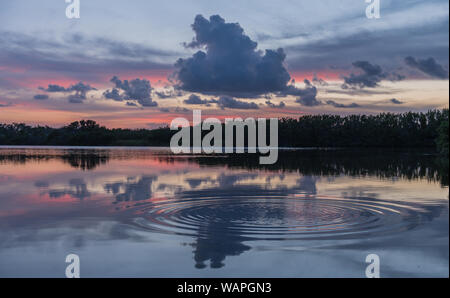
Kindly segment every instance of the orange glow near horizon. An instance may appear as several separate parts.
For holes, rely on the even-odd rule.
[[[50,84],[54,84],[62,86],[66,88],[81,81],[83,82],[99,88],[108,88],[112,87],[112,83],[110,83],[110,79],[114,76],[118,77],[122,80],[130,80],[138,78],[149,80],[155,86],[163,85],[168,82],[167,77],[174,71],[171,69],[157,69],[155,70],[139,70],[121,71],[117,73],[104,73],[96,75],[94,71],[93,75],[96,79],[90,80],[69,76],[63,76],[60,74],[42,74],[38,76],[16,78],[8,78],[6,79],[11,86],[22,88],[36,89],[36,92],[39,92],[38,87],[46,87]],[[1,67],[0,71],[4,71],[27,74],[27,69],[9,68]]]
[[[136,78],[147,79],[155,86],[162,86],[167,83],[169,83],[168,78],[174,71],[174,69],[153,69],[151,70],[127,70],[114,73],[95,73],[91,74],[94,79],[85,79],[76,77],[50,73],[40,74],[39,76],[15,78],[7,78],[7,81],[13,86],[24,88],[36,89],[39,87],[46,87],[50,84],[56,84],[64,87],[68,87],[81,81],[99,88],[108,88],[112,87],[110,80],[113,76],[116,76],[123,80],[131,80]],[[339,70],[300,71],[293,70],[288,72],[293,80],[297,82],[301,82],[305,79],[312,80],[315,75],[319,78],[326,80],[336,81],[341,79],[341,75],[346,73]],[[0,71],[7,71],[13,73],[27,74],[28,69],[22,68],[0,67]]]
[[[115,73],[97,73],[94,71],[91,75],[92,79],[85,79],[78,77],[70,76],[66,76],[56,73],[46,73],[32,76],[27,68],[0,67],[0,71],[7,71],[11,73],[20,73],[25,75],[25,77],[17,78],[6,78],[10,85],[22,88],[36,89],[39,87],[46,87],[50,84],[56,84],[64,87],[68,87],[81,81],[98,88],[112,88],[110,80],[114,75],[123,80],[131,80],[137,78],[146,79],[150,81],[153,86],[163,86],[169,82],[168,77],[174,72],[174,68],[164,69],[140,70],[126,70]],[[293,70],[288,73],[297,82],[301,82],[305,79],[312,80],[315,75],[319,78],[326,80],[336,81],[341,79],[340,77],[344,72],[336,70],[302,71]],[[26,78],[27,73],[31,76]]]
[[[295,80],[297,82],[301,82],[305,79],[312,80],[314,76],[315,76],[322,79],[326,81],[337,81],[341,80],[341,75],[345,75],[346,73],[341,70],[321,70],[317,71],[290,71],[291,78]]]

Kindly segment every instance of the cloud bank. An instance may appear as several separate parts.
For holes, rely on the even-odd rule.
[[[352,63],[353,67],[360,69],[362,72],[358,74],[351,73],[350,75],[346,77],[344,75],[344,83],[342,86],[343,89],[356,88],[363,88],[367,87],[372,88],[378,87],[380,82],[383,80],[398,81],[404,79],[405,77],[396,73],[392,73],[384,72],[380,66],[372,64],[367,61],[357,61]]]
[[[427,59],[417,59],[411,56],[409,56],[405,58],[405,63],[412,68],[416,69],[432,77],[441,79],[445,79],[449,78],[448,73],[441,65],[436,62],[434,58],[431,57]]]
[[[86,84],[80,81],[80,82],[71,86],[67,88],[59,85],[53,84],[49,84],[47,88],[41,87],[37,88],[43,91],[51,93],[55,93],[59,92],[62,93],[66,93],[75,92],[74,94],[70,94],[67,98],[70,103],[83,103],[86,98],[89,91],[97,90],[97,89],[88,84]],[[33,99],[41,100],[48,99],[48,95],[46,99],[45,96],[47,95],[36,95]]]

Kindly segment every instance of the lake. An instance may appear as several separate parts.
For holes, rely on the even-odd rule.
[[[65,259],[68,254],[76,254],[80,257],[81,277],[365,277],[367,254],[379,255],[381,277],[449,277],[449,217],[448,162],[429,152],[410,150],[293,149],[280,151],[276,165],[259,165],[257,155],[173,155],[165,148],[0,147],[0,277],[65,277]]]

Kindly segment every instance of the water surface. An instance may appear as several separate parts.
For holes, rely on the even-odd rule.
[[[0,147],[0,277],[18,276],[23,277],[43,276],[64,277],[66,255],[74,252],[81,257],[81,277],[364,277],[366,256],[371,253],[379,254],[381,263],[381,275],[385,277],[448,276],[448,162],[430,153],[417,151],[335,150],[283,150],[276,165],[260,166],[256,155],[171,155],[166,148],[148,148]]]

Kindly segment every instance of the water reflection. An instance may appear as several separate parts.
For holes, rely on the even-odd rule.
[[[256,255],[255,243],[262,243],[277,256],[285,256],[283,250],[293,245],[305,248],[321,246],[349,247],[349,240],[357,251],[367,246],[367,240],[382,242],[387,252],[390,245],[401,245],[403,237],[431,244],[428,249],[447,252],[441,257],[448,263],[448,247],[442,240],[448,239],[448,229],[442,234],[441,224],[439,237],[420,231],[442,220],[448,225],[448,189],[442,187],[448,184],[448,175],[442,171],[447,167],[433,155],[421,152],[337,151],[316,151],[308,150],[280,152],[279,161],[276,165],[260,167],[253,156],[173,156],[165,150],[133,149],[21,149],[0,149],[0,264],[6,262],[1,252],[49,243],[69,249],[96,249],[104,241],[115,241],[114,246],[125,247],[133,243],[147,243],[161,248],[151,256],[155,261],[165,259],[167,252],[163,238],[179,243],[169,248],[191,260],[191,267],[198,269],[224,269],[229,259]],[[419,251],[424,257],[431,252],[420,246]],[[246,260],[241,258],[242,266],[246,265]],[[271,269],[282,272],[282,268]]]
[[[5,150],[0,148],[0,164],[4,164],[8,163],[13,164],[24,164],[31,161],[39,161],[43,162],[55,159],[61,160],[75,168],[78,168],[84,170],[94,170],[97,166],[108,163],[110,151],[103,149],[86,149],[82,150],[74,149],[62,149],[58,150],[50,149],[9,149]]]
[[[68,187],[62,190],[54,189],[56,190],[50,189],[48,191],[48,195],[52,198],[60,198],[65,196],[68,195],[74,198],[76,198],[82,200],[91,196],[86,184],[83,179],[76,178],[68,180]],[[39,181],[34,184],[39,184]]]
[[[114,203],[126,201],[140,201],[147,200],[152,197],[152,183],[158,178],[155,176],[143,176],[136,179],[132,177],[129,177],[126,182],[121,182],[109,183],[104,186],[105,192],[114,194],[116,200]]]
[[[189,155],[181,156],[168,154],[168,149],[155,149],[151,150],[141,149],[120,150],[96,149],[36,149],[30,148],[0,149],[0,164],[24,164],[31,161],[48,161],[54,159],[60,160],[75,168],[86,170],[93,170],[99,166],[107,164],[110,159],[117,160],[133,160],[140,159],[144,160],[150,158],[169,165],[174,163],[185,162],[206,166],[226,166],[230,168],[250,169],[264,169],[272,171],[297,171],[304,175],[332,175],[364,176],[369,175],[381,178],[392,178],[421,179],[425,178],[431,181],[438,181],[444,186],[449,186],[448,168],[449,164],[448,157],[444,157],[422,150],[396,151],[367,149],[363,150],[348,149],[308,150],[284,150],[277,163],[270,165],[259,165],[259,157],[251,154],[218,155],[213,158],[209,155]]]

